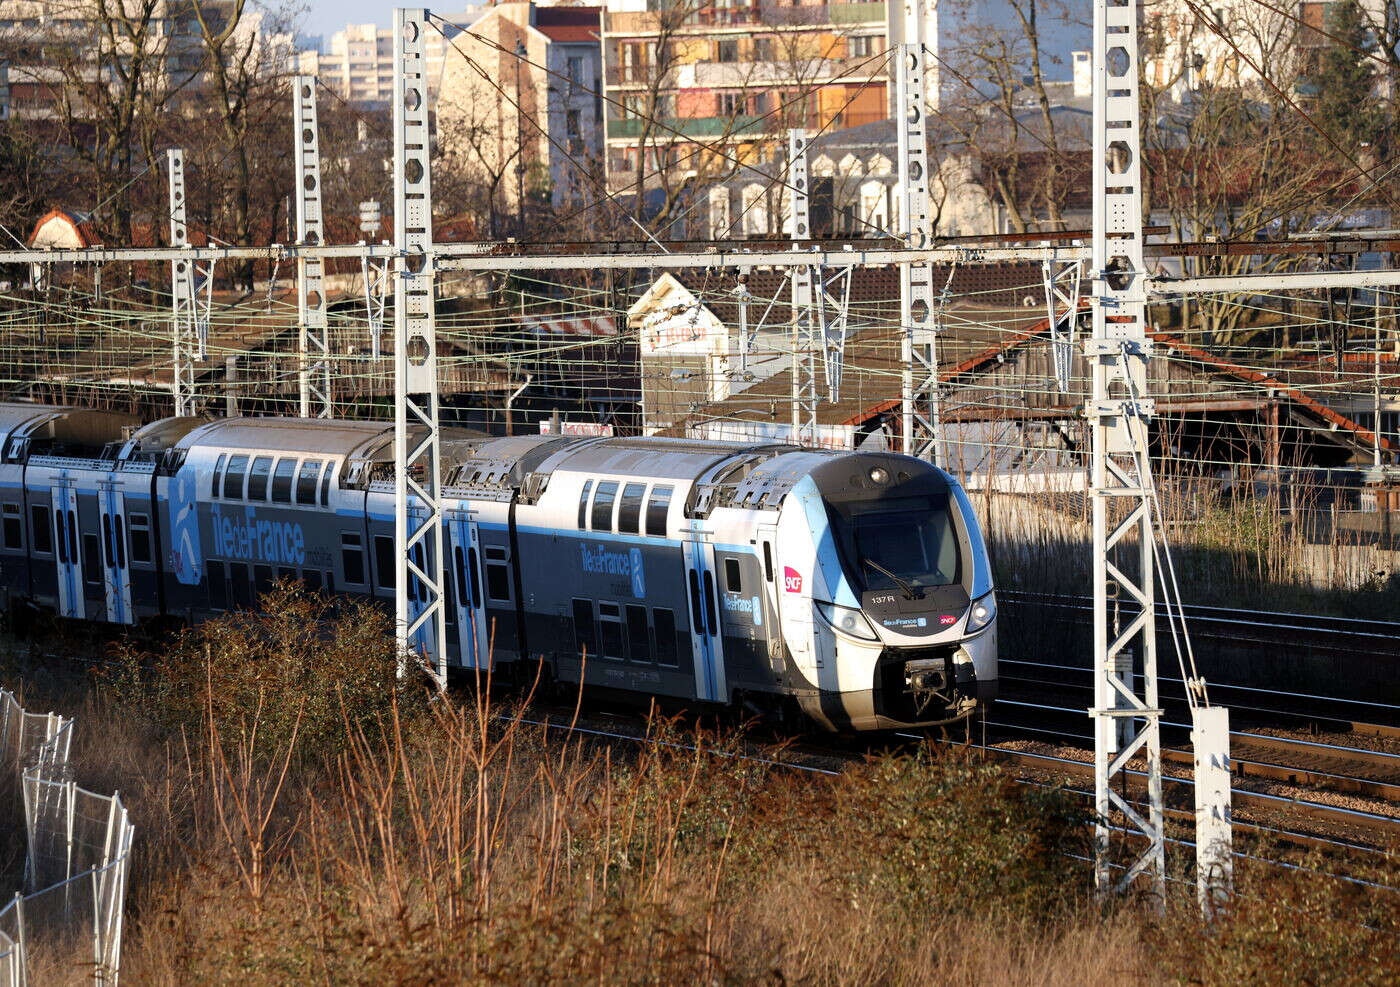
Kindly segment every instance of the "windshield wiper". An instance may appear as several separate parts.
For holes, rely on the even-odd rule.
[[[885,575],[895,583],[908,600],[914,600],[918,598],[915,588],[911,583],[870,559],[865,557],[863,564],[872,568]]]

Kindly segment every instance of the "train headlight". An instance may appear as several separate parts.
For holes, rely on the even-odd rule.
[[[816,606],[823,618],[834,628],[851,637],[863,640],[878,641],[879,639],[869,621],[861,611],[824,602],[817,602]]]
[[[994,592],[990,592],[972,602],[966,626],[966,633],[972,633],[982,630],[996,617],[996,601]]]

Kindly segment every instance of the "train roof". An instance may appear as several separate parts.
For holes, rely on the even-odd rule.
[[[315,453],[351,457],[367,457],[392,438],[392,423],[335,419],[326,420],[289,417],[238,417],[212,420],[191,430],[178,440],[175,447],[186,449],[207,446],[255,451]]]

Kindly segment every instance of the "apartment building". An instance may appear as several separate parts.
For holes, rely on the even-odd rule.
[[[384,109],[391,103],[393,86],[393,28],[364,23],[350,24],[333,34],[324,49],[305,50],[298,53],[298,71],[305,75],[314,75],[328,88],[353,105],[364,109]],[[456,14],[443,14],[423,36],[430,100],[436,101],[442,77],[443,66],[462,27],[479,17],[482,7],[470,7]]]
[[[888,16],[885,2],[756,4],[734,0],[678,0],[674,3],[614,0],[604,12],[602,29],[607,177],[611,192],[646,195],[677,176],[731,173],[739,162],[756,165],[768,160],[788,127],[820,129],[856,126],[887,118],[893,88],[888,55]],[[722,153],[699,148],[701,143],[728,149]]]
[[[600,196],[602,133],[600,7],[542,6],[527,2],[498,3],[470,25],[458,40],[459,52],[447,61],[437,102],[439,169],[489,189],[495,211],[521,216],[521,199],[560,206],[571,202],[594,201]],[[500,217],[492,212],[500,234]]]
[[[1259,3],[1252,0],[1216,0],[1208,8],[1213,24],[1206,23],[1198,13],[1203,9],[1181,0],[1159,0],[1145,8],[1140,33],[1145,79],[1155,89],[1168,92],[1179,102],[1202,88],[1246,89],[1271,94],[1271,88],[1261,79],[1260,70],[1266,72],[1270,81],[1286,91],[1295,89],[1306,96],[1306,75],[1316,69],[1319,52],[1335,42],[1328,38],[1329,12],[1334,4],[1325,0],[1306,0],[1287,4]],[[1381,30],[1392,23],[1396,12],[1385,0],[1358,0],[1364,21]],[[1377,72],[1377,85],[1383,96],[1388,84],[1385,72]]]
[[[83,87],[105,81],[114,86],[121,84],[114,67],[128,63],[138,47],[156,70],[147,77],[147,85],[170,92],[197,93],[204,56],[200,27],[191,4],[177,0],[159,3],[148,23],[133,22],[125,32],[106,33],[95,18],[98,7],[69,0],[0,0],[0,62],[7,65],[9,112],[15,119],[48,120],[60,116],[60,102],[68,100],[78,118],[82,118]],[[265,30],[262,14],[248,10],[240,21],[239,31],[257,33],[264,44],[290,52],[290,37]],[[207,21],[216,29],[235,13],[233,0],[206,0],[202,7]]]

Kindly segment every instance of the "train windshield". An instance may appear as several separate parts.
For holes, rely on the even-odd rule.
[[[912,596],[917,588],[949,585],[960,581],[958,538],[949,514],[947,493],[831,503],[831,518],[838,541],[854,582],[868,590],[895,589]]]

